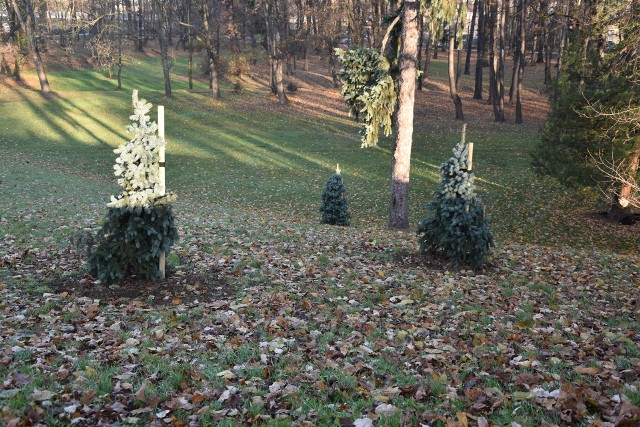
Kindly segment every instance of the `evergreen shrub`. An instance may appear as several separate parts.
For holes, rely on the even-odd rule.
[[[134,275],[154,280],[160,277],[158,262],[161,252],[168,254],[173,243],[178,237],[170,204],[176,197],[172,194],[165,194],[159,176],[159,150],[164,142],[157,134],[157,124],[151,121],[147,114],[153,106],[144,99],[138,99],[137,91],[133,91],[134,114],[130,118],[135,122],[127,127],[127,131],[133,134],[133,139],[113,151],[119,155],[114,166],[115,174],[123,190],[117,197],[111,196],[106,217],[89,250],[88,266],[90,274],[94,275],[104,284],[108,285],[119,282],[127,276]]]
[[[348,210],[348,202],[345,195],[346,191],[340,171],[339,166],[334,174],[330,177],[326,184],[321,198],[322,202],[319,210],[322,214],[321,223],[342,226],[350,226],[350,213]]]
[[[440,167],[441,177],[438,191],[433,193],[434,200],[426,206],[430,215],[421,221],[417,230],[421,253],[442,254],[455,266],[467,264],[475,268],[481,268],[486,264],[490,249],[494,245],[493,238],[484,215],[484,210],[481,200],[475,195],[474,178],[473,173],[467,170],[468,166],[468,147],[465,143],[465,134],[463,129],[462,141],[453,149],[453,156]]]

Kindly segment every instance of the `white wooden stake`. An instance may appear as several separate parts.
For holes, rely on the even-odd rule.
[[[159,150],[159,171],[160,191],[160,195],[164,196],[166,191],[165,174],[165,131],[164,110],[164,106],[158,106],[158,134],[162,144]],[[164,251],[161,251],[159,259],[159,268],[162,280],[166,278],[166,255]]]

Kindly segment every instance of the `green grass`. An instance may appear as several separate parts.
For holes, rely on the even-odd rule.
[[[284,109],[245,108],[254,97],[264,98],[268,96],[264,91],[253,90],[238,94],[225,90],[223,101],[213,101],[206,96],[206,85],[198,83],[193,93],[188,93],[184,76],[174,75],[174,96],[167,100],[163,95],[157,58],[129,58],[124,73],[125,91],[114,91],[113,82],[96,70],[80,70],[49,73],[56,94],[47,100],[31,89],[0,86],[0,92],[8,102],[0,102],[0,147],[3,153],[0,194],[5,202],[3,216],[10,220],[5,232],[23,238],[27,235],[43,235],[83,227],[96,222],[105,201],[117,190],[111,170],[115,156],[112,150],[126,138],[125,130],[130,112],[130,89],[138,87],[141,96],[167,107],[167,178],[169,188],[179,194],[179,208],[201,203],[215,209],[239,208],[270,211],[285,215],[292,220],[317,220],[319,198],[326,179],[339,162],[344,175],[355,226],[385,226],[388,214],[389,173],[393,140],[383,138],[378,149],[359,148],[358,126],[347,117],[319,113],[313,116],[289,113]],[[513,125],[504,125],[488,131],[468,128],[468,138],[476,143],[474,163],[478,186],[498,242],[513,240],[520,242],[613,248],[623,252],[637,246],[638,237],[609,236],[605,230],[584,229],[581,221],[569,221],[573,207],[582,208],[586,200],[548,179],[540,179],[533,174],[528,153],[539,137],[533,132],[523,132]],[[410,221],[413,227],[425,214],[424,208],[437,184],[439,164],[448,158],[459,137],[458,128],[434,129],[420,125],[423,118],[418,117],[412,159]],[[438,71],[440,63],[434,63],[433,79],[445,79]],[[175,70],[183,69],[185,58],[179,56]]]

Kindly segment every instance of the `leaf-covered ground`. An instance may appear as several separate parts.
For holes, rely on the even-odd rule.
[[[637,425],[640,419],[640,323],[638,317],[639,291],[638,258],[522,245],[505,245],[496,250],[491,266],[483,273],[449,269],[419,257],[411,234],[302,224],[292,226],[275,218],[237,212],[229,217],[202,218],[181,229],[183,241],[172,261],[174,280],[200,272],[218,280],[186,283],[169,293],[122,299],[116,294],[101,300],[68,292],[63,271],[80,271],[79,256],[74,251],[56,252],[55,247],[16,251],[10,236],[2,242],[3,266],[22,287],[21,293],[3,284],[0,327],[0,400],[2,422],[11,425],[43,424],[50,425],[210,425],[214,424],[329,425],[369,425],[367,418],[377,425],[491,425]],[[238,292],[206,298],[227,282],[235,285]],[[91,277],[72,277],[89,289],[94,285]],[[49,291],[37,287],[48,277]]]

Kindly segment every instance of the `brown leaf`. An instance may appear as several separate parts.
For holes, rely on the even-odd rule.
[[[463,427],[468,427],[468,418],[466,413],[464,412],[460,412],[456,414],[457,420],[458,418],[458,423]]]
[[[600,371],[600,369],[591,367],[578,366],[573,369],[577,372],[577,373],[587,375],[597,375]]]
[[[86,308],[86,315],[90,318],[94,318],[98,316],[99,312],[99,307],[96,305],[91,305]]]
[[[93,399],[96,394],[96,390],[94,389],[90,389],[84,391],[80,399],[80,402],[84,405],[88,405]]]

